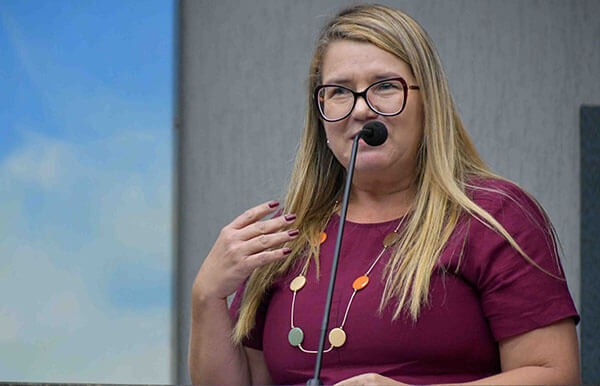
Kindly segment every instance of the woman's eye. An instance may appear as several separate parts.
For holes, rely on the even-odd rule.
[[[341,87],[329,86],[331,87],[327,87],[326,94],[326,98],[328,99],[337,98],[335,99],[343,98],[347,98],[347,97],[352,94],[346,89],[342,87]]]
[[[396,89],[398,88],[396,84],[391,82],[387,82],[379,84],[379,89],[382,90],[387,90]]]
[[[332,95],[343,95],[348,94],[348,90],[344,88],[338,87],[334,87],[332,91]]]
[[[391,81],[389,82],[384,82],[377,84],[371,89],[374,94],[385,96],[390,95],[395,95],[400,92],[402,92],[402,85],[398,82]]]

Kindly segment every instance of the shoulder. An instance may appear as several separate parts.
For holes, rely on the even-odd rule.
[[[460,267],[461,276],[477,289],[484,313],[489,320],[492,332],[497,340],[545,326],[570,316],[578,317],[568,290],[560,260],[554,230],[545,212],[533,197],[517,185],[506,179],[471,179],[465,187],[465,192],[478,206],[492,216],[503,229],[505,234],[475,214],[470,219],[464,251],[464,260]]]
[[[517,231],[520,227],[524,226],[528,227],[533,225],[540,229],[545,229],[551,226],[548,218],[543,208],[533,196],[515,183],[504,179],[486,178],[471,178],[465,185],[465,191],[468,197],[476,204],[491,215],[499,222],[509,230]]]
[[[522,188],[515,183],[508,180],[503,179],[476,177],[468,180],[465,184],[465,193],[475,202],[487,206],[501,205],[516,201],[534,201],[533,197]]]
[[[486,212],[497,222],[495,225],[476,213],[472,214],[468,230],[467,253],[469,260],[481,269],[480,273],[489,273],[494,270],[501,271],[525,266],[548,272],[562,277],[562,269],[559,262],[556,234],[547,214],[535,198],[515,183],[503,179],[479,178],[470,180],[465,190],[474,203]]]

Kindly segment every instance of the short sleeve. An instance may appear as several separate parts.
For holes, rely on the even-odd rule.
[[[525,259],[503,236],[476,220],[471,220],[464,264],[461,268],[461,272],[479,291],[482,308],[496,341],[549,325],[560,320],[572,317],[577,324],[579,318],[569,291],[558,255],[556,245],[547,218],[532,199],[523,191],[511,183],[503,183],[490,189],[476,190],[473,196],[474,201],[493,216],[508,232],[534,263]]]
[[[262,351],[263,334],[265,319],[266,308],[267,308],[265,303],[261,303],[257,311],[255,319],[255,324],[248,336],[242,341],[242,345]],[[240,308],[246,283],[244,283],[236,292],[233,300],[229,308],[230,315],[234,323],[236,323],[239,317]]]

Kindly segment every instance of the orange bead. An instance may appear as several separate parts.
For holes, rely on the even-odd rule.
[[[361,290],[367,286],[369,282],[369,280],[368,276],[360,276],[354,281],[352,286],[354,290],[358,291]]]
[[[320,244],[322,244],[326,241],[327,237],[327,233],[326,232],[322,232],[320,236]]]

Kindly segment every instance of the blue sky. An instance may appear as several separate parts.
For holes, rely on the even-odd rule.
[[[103,0],[1,0],[0,5],[0,298],[0,381],[139,383],[168,383],[170,355],[172,156],[173,2],[164,0],[125,1]]]

